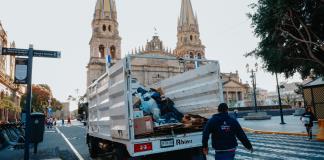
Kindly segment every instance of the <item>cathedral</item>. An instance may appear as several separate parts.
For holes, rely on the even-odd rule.
[[[165,47],[157,34],[154,35],[150,41],[147,41],[146,45],[134,50],[130,53],[138,56],[155,57],[155,59],[142,59],[136,58],[132,60],[132,78],[139,83],[148,86],[158,82],[161,80],[171,77],[185,71],[187,69],[193,69],[195,66],[194,62],[186,62],[186,66],[179,64],[179,61],[167,61],[162,59],[205,59],[205,47],[201,42],[197,15],[194,14],[191,0],[182,0],[181,5],[180,14],[177,26],[177,41],[176,48],[172,50]],[[90,41],[90,60],[87,67],[87,86],[88,86],[106,71],[106,62],[105,58],[108,51],[111,56],[113,63],[121,59],[121,37],[119,37],[116,4],[115,0],[97,0],[95,11],[92,23],[92,37]],[[221,78],[223,82],[224,94],[224,101],[230,104],[242,101],[250,100],[251,90],[249,85],[241,81],[237,71],[236,74],[228,73],[222,73]]]
[[[88,86],[106,72],[106,62],[105,58],[107,53],[111,54],[112,62],[113,63],[121,59],[121,37],[119,36],[117,15],[116,4],[115,0],[97,0],[95,11],[92,23],[92,36],[90,42],[90,59],[87,68],[87,86]],[[191,59],[205,59],[205,48],[200,39],[199,25],[198,24],[197,15],[194,14],[191,2],[190,0],[182,0],[180,14],[178,21],[177,34],[177,46],[173,51],[166,49],[162,42],[157,35],[153,36],[152,40],[147,42],[146,46],[132,52],[132,54],[168,57],[173,57]],[[180,72],[179,65],[171,61],[166,63],[173,63],[175,64],[169,64],[167,68],[165,68],[165,62],[159,61],[151,62],[146,62],[140,61],[133,66],[138,79],[143,84],[149,85],[158,81],[161,79],[167,78]],[[142,75],[141,71],[149,65],[151,70],[154,70],[151,75]]]

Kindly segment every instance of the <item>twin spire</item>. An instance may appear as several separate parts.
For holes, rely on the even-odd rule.
[[[179,26],[188,25],[196,25],[197,23],[197,19],[194,15],[194,14],[191,2],[190,0],[182,0],[180,16],[179,20],[179,24],[178,24]]]
[[[96,11],[95,16],[96,18],[101,19],[109,18],[114,19],[116,18],[116,12],[117,14],[115,0],[97,0],[95,11]]]

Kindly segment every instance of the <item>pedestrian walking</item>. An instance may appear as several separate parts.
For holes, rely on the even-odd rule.
[[[56,118],[54,116],[53,121],[53,125],[56,126]]]
[[[62,126],[64,126],[64,118],[62,118]]]
[[[306,112],[302,114],[301,118],[300,119],[303,123],[305,125],[308,136],[308,139],[306,140],[312,140],[312,132],[313,122],[315,118],[314,114],[312,112],[310,107],[307,107],[306,110]]]
[[[50,117],[48,117],[46,121],[47,121],[46,125],[47,123],[47,129],[53,128],[52,127],[53,123],[53,119]]]
[[[71,119],[72,118],[68,117],[68,122],[67,120],[68,125],[71,125]]]
[[[253,152],[253,148],[251,144],[243,130],[237,120],[230,117],[228,113],[228,107],[226,103],[221,103],[218,107],[218,114],[213,115],[211,119],[207,123],[204,129],[202,141],[204,154],[207,155],[208,153],[208,142],[210,134],[212,135],[211,142],[212,140],[212,146],[215,150],[215,160],[234,160],[235,154],[236,149],[238,145],[236,137],[238,138],[247,149]]]

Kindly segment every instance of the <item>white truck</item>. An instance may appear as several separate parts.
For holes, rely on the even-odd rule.
[[[108,71],[88,87],[87,96],[89,107],[89,113],[87,131],[87,141],[91,157],[95,157],[100,154],[110,154],[115,159],[130,159],[134,157],[143,157],[176,151],[183,151],[190,150],[191,154],[193,149],[201,149],[202,143],[202,130],[203,126],[196,130],[188,129],[182,129],[179,132],[172,129],[162,134],[157,133],[140,136],[135,135],[134,120],[134,98],[133,93],[135,88],[139,87],[139,82],[146,87],[162,89],[165,97],[170,98],[174,103],[175,107],[184,114],[193,114],[208,117],[217,112],[217,105],[223,102],[223,92],[222,83],[220,77],[220,69],[218,61],[210,61],[198,59],[179,59],[171,57],[144,56],[136,55],[129,55],[119,61],[109,68]],[[164,70],[156,64],[163,64]],[[157,77],[154,73],[161,73]],[[146,123],[146,125],[152,125],[152,123]],[[140,64],[151,64],[149,65],[138,65]]]

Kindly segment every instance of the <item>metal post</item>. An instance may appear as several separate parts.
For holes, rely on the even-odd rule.
[[[257,112],[257,104],[256,89],[256,81],[255,77],[256,79],[254,71],[252,69],[252,80],[253,84],[251,85],[253,85],[254,95],[254,102],[255,112]]]
[[[280,124],[286,124],[284,121],[283,114],[282,103],[281,102],[280,89],[278,81],[277,71],[275,74],[276,76],[277,90],[278,94],[278,98],[280,110],[281,122]]]
[[[30,118],[31,108],[32,90],[32,72],[33,54],[33,47],[31,44],[29,47],[28,53],[28,57],[27,76],[27,93],[25,109],[26,115],[26,125],[25,136],[24,155],[24,160],[29,160],[29,149],[31,130],[31,116]]]

